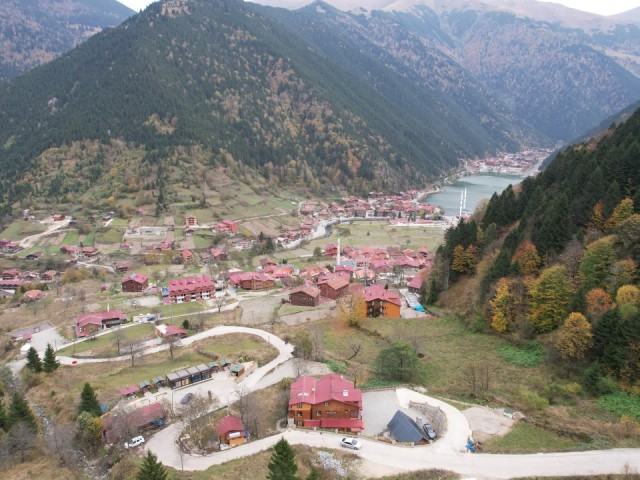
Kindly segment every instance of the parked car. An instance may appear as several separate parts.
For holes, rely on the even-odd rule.
[[[362,448],[362,443],[358,440],[354,438],[349,437],[345,437],[341,439],[340,445],[343,447],[358,450]]]
[[[143,436],[138,436],[133,438],[132,438],[130,442],[125,442],[124,446],[125,448],[126,449],[133,448],[142,444],[146,442]]]
[[[437,436],[437,434],[429,423],[424,423],[423,425],[423,429],[426,434],[430,440],[435,440]]]
[[[184,405],[188,404],[192,399],[195,396],[194,393],[187,393],[180,401],[181,404]]]

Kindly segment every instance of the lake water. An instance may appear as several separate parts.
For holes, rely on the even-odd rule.
[[[430,195],[426,198],[426,202],[440,207],[444,209],[445,215],[450,216],[459,215],[461,193],[466,186],[467,190],[466,210],[472,213],[479,202],[483,199],[490,199],[494,192],[500,193],[510,184],[514,185],[522,181],[523,177],[512,176],[488,173],[490,174],[476,174],[460,178],[452,184],[444,186],[444,190]]]

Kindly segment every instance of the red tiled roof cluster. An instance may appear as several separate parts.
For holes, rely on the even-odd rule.
[[[169,281],[168,288],[170,296],[177,295],[195,293],[210,290],[215,290],[216,286],[212,279],[207,275],[199,277],[187,277],[179,279],[173,279]]]

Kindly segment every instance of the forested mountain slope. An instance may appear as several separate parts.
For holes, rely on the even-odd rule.
[[[434,301],[439,291],[450,290],[441,296],[443,302],[452,302],[475,284],[471,301],[459,306],[468,312],[478,308],[487,328],[520,342],[536,338],[546,344],[551,356],[576,368],[585,368],[589,365],[594,376],[606,374],[626,385],[634,385],[640,378],[640,289],[638,283],[638,266],[640,255],[640,109],[628,120],[588,141],[567,149],[540,175],[493,197],[484,210],[477,212],[475,217],[446,233],[446,244],[438,251],[438,261],[428,292]]]
[[[0,4],[0,66],[0,81],[12,78],[34,67],[47,62],[70,50],[104,28],[118,25],[134,12],[115,0],[3,0]]]

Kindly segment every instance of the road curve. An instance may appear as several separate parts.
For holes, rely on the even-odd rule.
[[[622,473],[626,471],[640,471],[640,449],[619,449],[613,450],[521,455],[474,454],[458,452],[443,453],[436,450],[437,443],[431,446],[407,447],[397,446],[362,438],[363,449],[354,453],[362,459],[369,477],[426,469],[442,469],[479,478],[503,479],[527,476],[556,476],[610,474]],[[291,444],[302,444],[318,448],[339,448],[340,435],[331,433],[296,430],[289,430],[282,434],[258,440],[232,449],[206,456],[195,456],[184,454],[182,460],[173,442],[180,431],[179,425],[173,424],[147,441],[147,448],[159,456],[164,464],[179,470],[197,471],[255,454],[271,448],[282,436]]]

